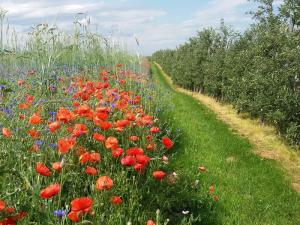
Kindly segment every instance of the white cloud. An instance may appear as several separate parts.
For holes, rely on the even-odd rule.
[[[144,27],[141,32],[136,33],[141,39],[141,43],[145,45],[144,52],[151,53],[154,49],[148,46],[155,46],[155,49],[168,48],[173,48],[178,45],[182,43],[192,36],[199,30],[205,27],[213,26],[211,27],[219,26],[220,20],[222,18],[224,18],[227,24],[234,24],[236,28],[243,30],[247,27],[251,20],[250,16],[246,16],[244,10],[248,8],[249,10],[249,3],[245,0],[216,0],[211,2],[207,7],[199,10],[194,13],[192,17],[185,20],[179,23],[175,24],[168,24],[168,23],[156,25],[155,24]]]
[[[101,12],[98,14],[96,16],[100,22],[100,25],[107,27],[113,26],[125,31],[132,31],[137,29],[138,28],[142,28],[143,25],[155,21],[156,18],[166,15],[166,12],[162,10],[140,9],[129,9],[127,10],[114,10]]]
[[[245,23],[245,18],[247,22],[248,20],[249,22],[250,16],[245,15],[246,12],[240,10],[241,8],[249,10],[250,6],[254,3],[250,3],[246,0],[214,0],[209,6],[209,7],[202,9],[196,12],[196,17],[195,15],[194,21],[198,20],[200,25],[206,25],[215,26],[219,24],[220,19],[224,19],[228,24],[235,23],[233,24]]]
[[[24,30],[32,25],[49,20],[55,20],[58,16],[57,24],[67,29],[71,27],[74,15],[79,12],[87,12],[92,27],[98,27],[98,30],[105,35],[113,34],[117,39],[127,43],[129,47],[135,51],[139,49],[143,54],[150,54],[157,49],[166,48],[173,48],[177,45],[183,42],[196,33],[196,31],[209,26],[218,26],[221,18],[224,18],[226,24],[231,24],[240,30],[244,30],[252,20],[250,15],[246,16],[245,12],[255,8],[255,4],[250,3],[246,0],[211,0],[205,7],[199,8],[195,8],[191,15],[180,22],[171,22],[169,18],[174,18],[176,15],[168,15],[168,9],[159,9],[128,6],[129,0],[106,1],[88,0],[84,1],[74,0],[28,0],[0,0],[0,6],[9,10],[9,17],[14,19],[12,20],[17,23],[16,29],[20,30]],[[134,36],[138,38],[141,46],[137,47]],[[87,23],[83,16],[78,20],[82,23]],[[277,5],[284,0],[275,0]]]
[[[158,11],[150,11],[147,13],[144,11],[132,11],[131,13],[122,11],[104,12],[99,14],[104,18],[106,16],[111,19],[109,21],[103,20],[103,26],[107,25],[110,26],[115,25],[114,28],[121,30],[120,37],[128,43],[133,48],[137,48],[133,36],[127,35],[122,36],[122,31],[130,32],[136,34],[140,42],[143,54],[151,54],[153,51],[158,49],[173,48],[185,41],[199,30],[205,27],[212,26],[214,27],[219,25],[221,18],[224,18],[227,24],[233,24],[240,29],[244,29],[247,27],[251,20],[250,16],[245,16],[245,13],[243,9],[249,9],[249,3],[245,0],[213,0],[208,6],[193,13],[192,17],[185,20],[177,24],[165,22],[166,23],[156,23],[149,19],[149,23],[142,23],[148,20],[145,18],[151,18],[151,12],[154,18],[166,15],[166,13]]]
[[[34,18],[41,18],[50,16],[54,16],[60,14],[75,14],[81,12],[85,13],[90,11],[99,10],[105,6],[105,4],[102,0],[96,3],[68,3],[62,4],[61,1],[49,3],[49,1],[34,1],[18,2],[8,1],[3,3],[0,3],[0,7],[8,10],[8,15],[14,17],[12,16],[16,16],[27,19]]]

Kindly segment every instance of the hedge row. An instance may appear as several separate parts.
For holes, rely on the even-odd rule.
[[[160,63],[166,72],[171,75],[175,83],[182,87],[212,96],[219,100],[231,103],[240,112],[247,112],[250,116],[260,118],[263,123],[272,123],[277,129],[279,134],[285,137],[292,144],[300,147],[300,31],[294,23],[292,28],[289,22],[279,15],[269,12],[265,14],[254,15],[258,20],[257,24],[253,25],[241,35],[237,33],[222,22],[219,29],[208,28],[198,32],[197,36],[190,38],[189,41],[174,50],[161,50],[153,54],[152,59]]]

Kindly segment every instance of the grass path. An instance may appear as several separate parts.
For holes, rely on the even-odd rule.
[[[175,105],[174,110],[166,112],[164,116],[171,120],[175,126],[181,129],[183,133],[178,146],[175,165],[181,169],[177,173],[194,173],[200,165],[206,166],[207,171],[200,179],[201,186],[205,188],[212,184],[215,186],[215,192],[219,197],[216,210],[217,216],[216,223],[223,224],[256,224],[260,225],[269,224],[287,225],[290,224],[300,224],[300,195],[290,188],[289,181],[284,175],[277,163],[271,160],[261,158],[253,153],[254,146],[249,143],[249,141],[232,132],[230,128],[224,123],[217,119],[215,114],[197,100],[186,94],[178,92],[170,86],[160,70],[156,65],[152,65],[153,76],[156,81],[161,87],[163,91],[170,93],[170,103]]]
[[[259,119],[251,119],[248,115],[238,114],[231,104],[221,104],[211,97],[184,89],[174,85],[170,77],[163,73],[164,76],[168,83],[177,91],[189,95],[198,100],[214,112],[218,118],[230,126],[232,130],[240,135],[245,137],[254,145],[253,152],[263,158],[275,160],[279,163],[286,173],[291,179],[291,187],[295,190],[300,193],[300,152],[294,149],[290,146],[281,138],[277,134],[276,130],[273,126],[265,125],[261,125]],[[155,65],[161,69],[160,64]]]

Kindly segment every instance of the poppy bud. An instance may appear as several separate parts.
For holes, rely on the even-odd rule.
[[[112,196],[111,200],[111,204],[112,202],[113,204],[118,205],[122,203],[122,198],[119,196]]]
[[[162,180],[166,175],[166,173],[162,171],[154,171],[153,173],[153,177],[157,180]]]

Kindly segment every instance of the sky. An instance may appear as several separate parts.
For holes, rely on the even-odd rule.
[[[57,24],[60,28],[70,29],[75,15],[78,13],[86,13],[91,23],[91,28],[96,29],[105,36],[113,35],[120,43],[125,43],[129,50],[144,55],[150,55],[159,49],[174,48],[188,40],[188,38],[196,34],[198,30],[207,27],[216,27],[220,24],[220,19],[224,19],[226,24],[231,25],[237,30],[244,31],[253,21],[250,15],[245,13],[256,9],[256,5],[246,0],[79,0],[0,0],[0,8],[8,10],[7,16],[10,26],[20,33],[25,33],[30,31],[30,27],[42,23]],[[276,4],[280,4],[281,0],[275,0]],[[84,23],[84,17],[78,19]],[[137,38],[139,45],[135,44]]]

